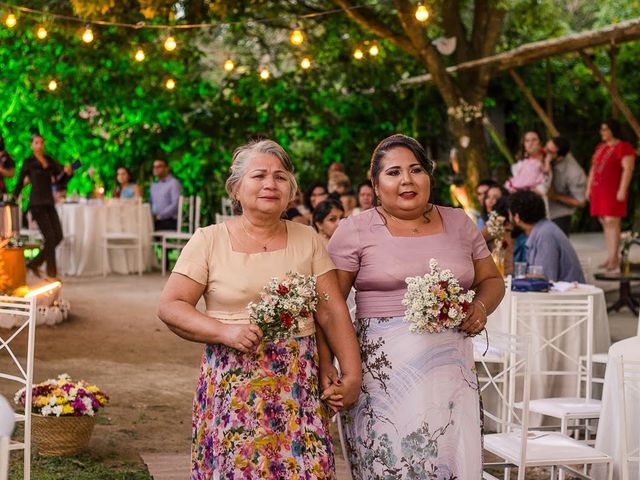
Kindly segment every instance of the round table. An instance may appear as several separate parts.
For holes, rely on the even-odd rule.
[[[594,275],[594,278],[600,281],[616,281],[620,283],[619,294],[619,299],[614,303],[608,307],[607,311],[613,310],[617,311],[626,306],[632,311],[635,316],[638,316],[640,303],[632,294],[631,289],[630,282],[635,281],[640,281],[640,272],[633,272],[629,274],[622,274],[617,272],[615,273],[598,273]]]

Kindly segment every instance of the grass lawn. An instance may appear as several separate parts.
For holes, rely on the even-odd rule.
[[[39,480],[152,480],[144,465],[119,462],[114,459],[94,457],[90,455],[82,455],[71,457],[57,457],[45,458],[33,454],[31,472],[31,478]],[[22,453],[16,452],[11,455],[11,466],[9,476],[9,480],[22,480],[23,473]]]

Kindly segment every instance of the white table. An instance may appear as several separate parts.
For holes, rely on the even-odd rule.
[[[102,236],[106,228],[113,232],[113,225],[105,225],[115,216],[110,214],[108,209],[119,209],[127,230],[131,229],[137,224],[136,205],[131,203],[123,202],[111,202],[102,204],[65,203],[57,206],[65,238],[57,250],[57,262],[60,271],[67,275],[95,275],[102,274],[103,253],[102,246]],[[151,234],[153,230],[152,214],[149,204],[142,205],[144,211],[143,220],[140,230],[143,240],[143,264],[148,271],[156,262],[151,243]],[[110,250],[107,271],[115,273],[128,274],[136,271],[136,251]]]
[[[620,420],[623,413],[619,411],[618,399],[620,394],[618,382],[618,366],[615,360],[621,356],[626,360],[640,361],[640,335],[623,340],[612,345],[609,351],[608,362],[605,375],[602,403],[602,409],[598,427],[595,448],[612,456],[614,461],[614,468],[613,479],[621,479],[620,466],[623,460],[619,431]],[[640,414],[640,400],[637,396],[629,395],[632,391],[627,390],[627,398],[628,418],[632,419],[632,423],[627,426],[628,444],[632,449],[637,448],[640,443],[640,433],[637,429],[637,419]],[[638,473],[638,463],[631,463],[629,480],[640,480]],[[594,479],[606,478],[604,469],[594,468]]]
[[[580,285],[579,287],[563,292],[511,292],[511,297],[544,298],[583,298],[587,296],[593,296],[594,315],[594,353],[606,353],[610,345],[610,332],[605,297],[602,289],[589,285]],[[547,370],[564,368],[565,360],[559,355],[552,355],[556,358],[546,358],[553,353],[547,349],[532,359],[531,395],[531,399],[554,397],[572,397],[576,395],[577,380],[575,376],[549,378],[535,373]],[[487,329],[503,332],[510,333],[510,305],[506,298],[489,317],[487,323]],[[586,329],[582,329],[570,337],[566,336],[556,343],[561,349],[572,354],[586,354]],[[534,330],[538,330],[540,334],[547,338],[560,333],[563,329],[548,319],[541,319],[540,324],[531,326]],[[497,400],[489,391],[483,400],[488,406],[492,406]],[[539,425],[542,420],[541,416],[531,414],[531,425]],[[477,337],[481,339],[478,344],[482,345],[482,337]],[[489,344],[492,338],[489,334]]]

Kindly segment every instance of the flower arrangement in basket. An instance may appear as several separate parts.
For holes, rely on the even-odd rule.
[[[44,456],[71,455],[81,451],[88,444],[95,421],[95,415],[99,409],[105,406],[109,399],[108,395],[96,386],[83,381],[73,382],[68,374],[61,374],[55,379],[49,379],[43,382],[32,386],[32,438],[40,454]],[[24,387],[15,393],[14,402],[24,408],[26,403],[26,391]]]
[[[458,327],[465,319],[475,295],[473,290],[464,291],[450,269],[441,269],[436,259],[432,258],[429,262],[430,272],[423,276],[409,277],[405,279],[407,290],[402,301],[403,306],[407,307],[404,319],[404,323],[411,323],[409,330],[414,333],[422,334],[427,333],[438,333]]]
[[[313,275],[307,276],[296,273],[288,272],[283,280],[275,277],[263,288],[260,303],[251,302],[247,305],[252,323],[260,327],[263,333],[263,340],[272,341],[289,338],[300,332],[300,321],[310,317],[315,312],[319,297],[316,291],[317,278]],[[328,299],[326,293],[323,298]]]

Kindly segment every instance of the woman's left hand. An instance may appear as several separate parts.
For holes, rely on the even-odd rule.
[[[470,307],[467,316],[459,328],[459,331],[467,333],[470,336],[474,336],[480,333],[484,329],[487,322],[487,317],[483,308],[475,302],[473,302]]]
[[[616,200],[619,202],[624,202],[626,198],[626,191],[624,190],[618,190],[617,194],[616,195]]]

